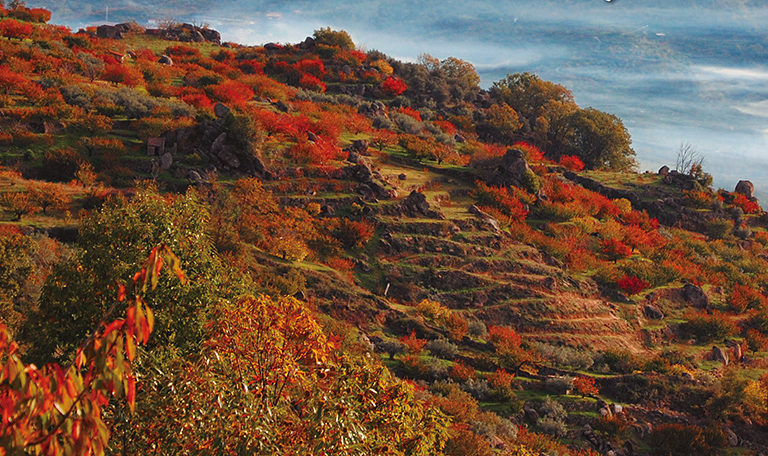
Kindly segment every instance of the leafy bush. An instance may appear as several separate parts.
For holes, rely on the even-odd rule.
[[[649,436],[649,442],[653,450],[653,454],[659,456],[685,456],[695,454],[712,454],[726,446],[727,440],[723,432],[715,428],[704,428],[694,425],[671,423],[657,425]]]
[[[611,371],[626,374],[631,373],[635,370],[639,369],[640,365],[639,362],[634,355],[627,351],[610,351],[610,350],[601,353],[596,362],[606,365]]]
[[[680,331],[684,337],[692,337],[696,339],[698,343],[704,343],[722,339],[736,332],[736,330],[732,322],[720,313],[715,311],[710,315],[699,313],[693,311],[689,311],[682,317],[688,320],[680,324]]]
[[[458,347],[446,339],[437,339],[427,342],[426,347],[432,355],[445,359],[453,359],[458,353]]]
[[[461,389],[470,394],[479,401],[485,401],[489,400],[492,396],[492,392],[490,387],[488,383],[485,379],[474,378],[470,378],[461,384]]]
[[[556,367],[577,370],[585,370],[591,367],[594,363],[593,354],[587,350],[583,349],[576,349],[566,346],[557,346],[539,342],[535,342],[533,345],[536,350],[542,357],[554,363]]]
[[[468,325],[468,331],[471,336],[479,338],[483,338],[487,336],[487,329],[485,323],[479,320],[471,320]]]
[[[333,30],[329,27],[328,27],[315,30],[313,36],[316,42],[330,46],[338,47],[343,50],[352,50],[356,47],[349,34],[343,30]]]
[[[545,379],[545,386],[548,391],[556,392],[559,394],[569,394],[573,390],[574,384],[574,378],[567,376],[557,376]]]

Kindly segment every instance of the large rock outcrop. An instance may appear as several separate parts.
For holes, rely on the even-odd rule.
[[[752,182],[747,180],[740,180],[737,184],[735,188],[735,192],[743,195],[750,199],[754,199],[754,186]]]
[[[533,174],[526,161],[523,152],[513,148],[508,150],[498,163],[495,172],[489,177],[488,181],[493,185],[505,187],[515,186],[516,187],[528,187],[528,181]]]
[[[158,154],[158,165],[163,170],[171,168],[176,174],[185,175],[195,175],[188,172],[193,170],[176,169],[180,161],[173,158],[194,154],[208,159],[212,167],[218,170],[239,173],[266,179],[273,179],[273,175],[266,167],[257,154],[237,140],[236,135],[228,134],[225,125],[225,117],[221,116],[217,120],[201,122],[191,127],[187,127],[167,132],[160,138],[152,138],[153,141],[162,141],[164,145],[163,149],[153,148],[148,148],[148,154],[153,155]],[[218,106],[217,113],[229,112],[227,106]]]
[[[685,300],[690,304],[697,308],[701,309],[705,309],[709,307],[710,301],[708,296],[701,287],[693,284],[687,283],[682,288],[682,294]]]

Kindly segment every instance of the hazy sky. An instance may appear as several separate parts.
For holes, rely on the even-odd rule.
[[[577,0],[441,1],[301,0],[288,2],[248,0],[198,1],[172,0],[161,2],[150,0],[92,1],[50,0],[41,2],[55,11],[54,20],[75,27],[104,21],[105,5],[110,4],[110,22],[134,19],[144,23],[166,18],[204,22],[222,31],[224,39],[252,45],[268,42],[298,42],[321,26],[347,29],[359,46],[380,50],[399,59],[412,60],[424,52],[441,58],[455,56],[475,63],[486,87],[510,72],[530,71],[571,88],[579,104],[618,114],[629,128],[643,171],[672,162],[680,142],[689,142],[706,156],[705,169],[715,175],[715,184],[731,189],[742,178],[753,180],[761,195],[768,197],[768,68],[768,1],[728,0]]]

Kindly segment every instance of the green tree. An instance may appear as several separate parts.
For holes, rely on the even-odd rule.
[[[146,295],[146,302],[156,310],[157,330],[152,346],[174,347],[183,353],[195,350],[201,341],[202,327],[211,305],[221,298],[237,292],[225,282],[227,276],[207,234],[209,217],[207,207],[193,190],[184,195],[165,197],[152,188],[143,188],[130,200],[120,197],[107,202],[101,211],[92,214],[81,222],[77,246],[80,253],[56,268],[44,285],[38,309],[28,320],[22,331],[23,338],[30,344],[32,361],[42,365],[56,355],[67,356],[92,330],[112,305],[111,297],[119,281],[126,283],[151,249],[159,243],[165,243],[182,258],[187,273],[195,282],[183,287],[171,281]]]
[[[566,119],[568,131],[564,143],[559,151],[559,155],[577,155],[589,169],[607,169],[621,171],[629,170],[636,167],[635,152],[631,147],[631,137],[620,118],[614,115],[591,108],[577,110]]]
[[[496,104],[485,110],[485,121],[479,124],[477,128],[484,136],[494,141],[506,144],[511,144],[518,138],[517,133],[523,124],[520,119],[517,112],[513,108],[504,102],[503,104]]]
[[[571,107],[576,107],[572,93],[564,86],[543,80],[531,73],[516,73],[507,76],[503,79],[494,83],[491,89],[491,95],[499,102],[507,103],[521,116],[523,133],[530,133],[536,131],[538,122],[552,122],[551,102],[563,103]]]
[[[333,30],[329,27],[328,27],[315,30],[313,36],[316,42],[330,46],[335,46],[345,50],[351,50],[355,49],[355,45],[349,34],[343,30]]]

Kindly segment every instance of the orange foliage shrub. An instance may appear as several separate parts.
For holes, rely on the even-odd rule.
[[[475,378],[476,374],[475,369],[467,365],[462,361],[455,362],[450,370],[449,374],[452,379],[458,382],[465,382],[470,379]]]
[[[403,106],[397,109],[397,112],[407,115],[411,117],[420,122],[422,121],[422,118],[420,112],[412,108]]]
[[[454,136],[457,132],[457,128],[451,122],[443,120],[437,120],[432,122],[439,127],[447,134],[451,136]]]
[[[473,192],[473,196],[477,199],[478,203],[483,206],[490,206],[497,209],[509,218],[509,222],[525,220],[529,212],[520,199],[510,193],[510,190],[506,187],[495,187],[489,186],[480,181],[476,181],[476,188]]]
[[[582,397],[586,396],[590,396],[599,394],[599,390],[595,383],[595,379],[592,377],[582,376],[578,376],[574,378],[573,385],[575,389]]]
[[[631,256],[632,252],[632,249],[621,241],[613,238],[601,240],[601,252],[613,261]]]
[[[381,85],[382,90],[389,96],[397,96],[401,94],[406,91],[408,87],[406,83],[400,79],[392,76],[389,76]]]
[[[324,64],[321,60],[317,59],[306,59],[295,63],[293,66],[294,69],[302,73],[310,74],[316,78],[321,79],[325,76],[326,72]]]
[[[419,339],[416,335],[414,330],[408,336],[404,336],[399,339],[406,347],[407,352],[410,354],[420,354],[423,350],[427,342],[425,339]]]
[[[746,285],[735,284],[728,298],[728,304],[730,309],[738,313],[742,313],[749,309],[759,309],[765,307],[767,299],[764,295],[751,287]]]
[[[445,320],[445,324],[450,339],[458,341],[461,341],[468,332],[469,325],[468,321],[456,312],[450,312]]]
[[[734,203],[733,201],[734,206],[739,207],[747,214],[752,214],[761,212],[760,206],[755,202],[751,200],[744,195],[739,193],[735,194]]]
[[[487,375],[487,380],[491,386],[497,389],[505,390],[510,388],[515,376],[513,373],[509,373],[503,369],[497,369],[494,373]]]
[[[489,338],[490,342],[494,345],[497,351],[512,351],[517,349],[521,346],[522,338],[514,329],[504,326],[498,326],[492,325],[488,327]]]
[[[375,230],[373,224],[365,220],[356,221],[345,218],[334,219],[333,232],[334,238],[340,241],[345,248],[356,248],[364,246],[372,237]]]
[[[299,142],[290,148],[287,154],[290,159],[297,163],[322,165],[334,160],[343,160],[345,156],[344,152],[339,148],[336,142],[319,136],[315,141],[309,141],[302,138]]]

